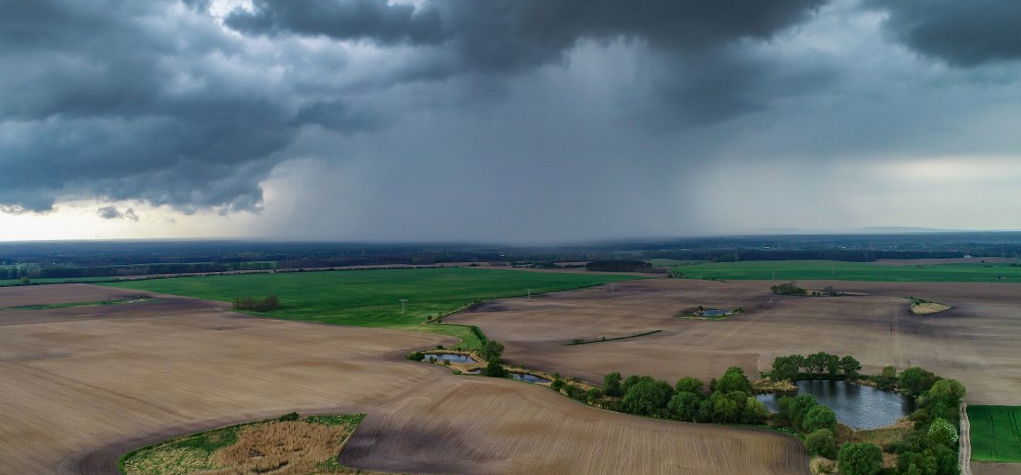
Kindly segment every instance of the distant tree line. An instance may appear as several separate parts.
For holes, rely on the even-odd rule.
[[[859,378],[859,372],[862,367],[859,361],[849,355],[842,357],[824,352],[818,352],[810,355],[793,355],[776,357],[772,364],[772,370],[768,375],[775,380],[786,380],[795,381],[801,379],[840,379],[855,380]]]
[[[652,269],[652,264],[641,260],[595,260],[587,263],[586,268],[590,271],[613,272],[646,272]]]

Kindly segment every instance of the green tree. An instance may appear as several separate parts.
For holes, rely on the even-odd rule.
[[[806,356],[806,364],[808,372],[819,374],[823,373],[826,369],[829,355],[823,351]]]
[[[709,399],[712,405],[711,421],[719,423],[736,422],[740,416],[742,408],[732,399],[721,392],[713,392]]]
[[[791,426],[800,431],[802,426],[802,421],[810,410],[818,405],[817,401],[813,395],[803,394],[793,397],[782,397],[778,402],[778,412],[781,418],[789,423]]]
[[[848,355],[840,359],[839,366],[841,372],[845,375],[847,380],[853,380],[858,378],[862,366],[859,361],[852,356]]]
[[[686,377],[681,379],[675,384],[675,392],[687,392],[699,394],[702,394],[704,385],[702,381],[696,378],[690,377]]]
[[[627,412],[646,415],[658,415],[664,413],[673,393],[670,384],[646,376],[630,385],[621,402],[623,407]]]
[[[958,451],[942,445],[937,445],[925,451],[931,453],[935,463],[935,471],[936,475],[957,475],[959,472],[958,455]]]
[[[834,377],[838,374],[840,359],[837,355],[827,354],[825,356],[825,368],[826,372],[830,377]]]
[[[831,459],[835,458],[836,454],[836,440],[833,432],[828,429],[819,429],[812,432],[806,437],[805,442],[806,447],[810,454],[820,456]]]
[[[902,474],[932,475],[936,473],[936,462],[931,453],[903,452],[898,455],[897,462],[898,471]]]
[[[734,391],[742,391],[747,393],[751,391],[752,387],[750,382],[740,367],[730,367],[718,381],[712,390],[727,393]]]
[[[786,356],[776,357],[773,362],[772,367],[771,376],[773,380],[788,380],[792,381],[796,379],[800,371],[799,362],[793,358],[801,355],[795,355],[791,356]]]
[[[834,430],[836,426],[836,418],[834,412],[828,407],[821,405],[816,405],[807,412],[802,423],[803,432],[810,433],[820,429],[825,429]]]
[[[768,418],[769,412],[768,408],[763,403],[753,396],[747,397],[743,408],[741,412],[740,421],[747,424],[758,424],[763,422]]]
[[[958,441],[959,437],[956,427],[947,420],[943,418],[936,418],[930,426],[927,434],[928,440],[933,444],[948,447],[955,447]]]
[[[852,442],[843,444],[839,450],[837,458],[838,466],[841,475],[875,475],[879,473],[882,468],[882,451],[877,445],[866,442],[862,442],[856,443]]]
[[[504,349],[504,345],[494,340],[488,340],[483,346],[479,353],[485,362],[499,362],[502,356]]]
[[[893,366],[887,366],[882,369],[881,374],[874,378],[879,388],[885,390],[890,390],[894,388],[898,382],[897,369]]]
[[[916,367],[912,367],[901,372],[899,379],[900,387],[911,395],[916,397],[921,395],[930,389],[937,379],[936,375],[921,368]]]
[[[622,377],[619,372],[613,372],[604,376],[602,388],[607,397],[619,397],[623,396],[623,392],[621,384]]]
[[[692,422],[697,418],[700,405],[702,402],[702,396],[698,393],[686,391],[675,392],[667,405],[671,419]]]
[[[492,377],[505,378],[508,374],[505,368],[497,361],[489,361],[487,365],[480,373],[485,376]]]
[[[29,285],[31,284],[31,280],[26,276],[22,276],[19,280],[20,285]]]
[[[933,383],[925,395],[929,400],[938,399],[950,402],[954,404],[958,404],[966,394],[966,390],[962,383],[953,379],[941,379]]]

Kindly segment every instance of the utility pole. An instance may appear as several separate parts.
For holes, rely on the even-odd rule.
[[[220,330],[222,328],[221,325],[221,321],[223,310],[224,309],[220,307],[216,307],[216,330]]]
[[[401,300],[400,298],[401,308],[401,313],[404,314],[405,312],[407,299],[402,298]]]
[[[615,290],[615,284],[616,283],[612,282],[610,284],[610,292],[611,296],[614,294]]]
[[[531,302],[531,294],[533,289],[529,288],[528,290],[527,288],[527,301]]]

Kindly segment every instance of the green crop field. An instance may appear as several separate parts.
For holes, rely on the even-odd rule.
[[[1008,263],[985,264],[979,263],[923,265],[888,265],[865,262],[850,262],[815,260],[792,260],[788,261],[757,261],[698,263],[673,266],[671,271],[686,278],[703,279],[758,280],[834,280],[912,282],[1021,282],[1021,264],[1015,265]]]
[[[1021,462],[1021,406],[970,405],[967,410],[971,426],[972,460],[994,462]]]
[[[110,286],[229,302],[238,297],[263,297],[277,294],[282,308],[259,314],[277,318],[371,327],[411,329],[441,333],[460,337],[466,346],[475,347],[480,343],[469,327],[457,325],[422,325],[429,318],[454,311],[477,300],[525,295],[531,288],[533,294],[571,289],[638,278],[634,276],[575,273],[556,273],[460,268],[441,269],[398,269],[203,276],[132,281],[106,284]],[[401,313],[401,299],[407,299],[405,312]]]

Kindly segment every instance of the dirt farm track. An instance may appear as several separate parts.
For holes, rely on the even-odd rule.
[[[778,434],[755,430],[669,422],[608,412],[578,404],[547,389],[513,381],[453,375],[444,368],[403,360],[405,352],[451,341],[436,335],[262,319],[225,313],[221,330],[216,328],[213,302],[166,296],[150,302],[40,310],[0,310],[0,434],[0,472],[23,474],[82,473],[116,473],[116,457],[133,447],[201,429],[291,412],[362,412],[368,415],[340,459],[351,467],[390,471],[521,473],[807,473],[806,457],[799,442]],[[87,285],[51,285],[0,289],[0,307],[45,303],[78,302],[133,296],[133,292]]]

